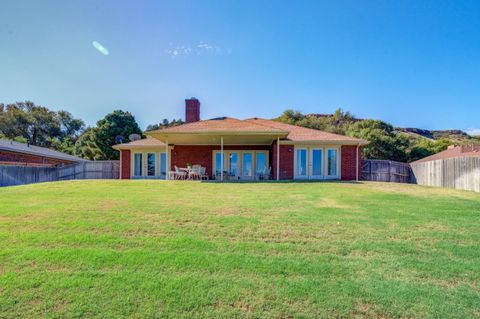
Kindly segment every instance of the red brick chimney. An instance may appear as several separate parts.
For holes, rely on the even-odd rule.
[[[190,123],[198,121],[200,121],[200,103],[198,99],[195,98],[185,99],[185,121],[186,123]]]

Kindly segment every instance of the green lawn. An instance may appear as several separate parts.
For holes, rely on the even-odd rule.
[[[223,184],[188,182],[142,181],[75,181],[0,188],[0,318],[137,317],[230,318],[234,317],[265,318],[371,317],[376,318],[471,318],[480,316],[480,194],[407,185],[372,183],[289,183]]]

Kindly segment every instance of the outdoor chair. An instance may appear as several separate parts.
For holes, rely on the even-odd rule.
[[[258,173],[258,179],[261,180],[268,180],[270,179],[271,171],[271,167],[268,167],[267,169],[262,172]]]
[[[201,168],[203,168],[199,165],[193,165],[191,169],[188,174],[188,178],[191,179],[200,179],[201,177]]]
[[[206,167],[201,167],[200,170],[200,179],[203,180],[208,180],[209,178],[209,177],[206,173]]]
[[[268,180],[272,179],[272,172],[271,174],[272,169],[273,168],[269,167],[268,168],[265,175],[266,175],[266,179]]]
[[[184,171],[180,169],[176,166],[175,167],[175,179],[178,180],[185,180],[187,176],[187,172]]]

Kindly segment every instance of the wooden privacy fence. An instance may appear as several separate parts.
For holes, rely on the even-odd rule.
[[[119,161],[87,161],[85,162],[79,163],[61,167],[43,167],[21,166],[0,166],[0,186],[9,186],[44,182],[64,180],[83,179],[119,179]]]
[[[401,183],[413,183],[414,181],[411,169],[409,163],[404,163],[392,161],[384,160],[362,160],[362,179],[369,181],[394,182]]]
[[[412,163],[411,167],[417,183],[421,185],[435,186],[449,188],[475,191],[480,193],[480,157],[458,157],[418,163]]]

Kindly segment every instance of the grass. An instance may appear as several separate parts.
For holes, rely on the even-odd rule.
[[[471,318],[480,316],[480,194],[408,185],[373,183],[294,183],[214,184],[189,182],[139,181],[75,181],[0,188],[0,318],[77,318],[81,317],[188,318],[330,318],[334,317],[379,318]]]

